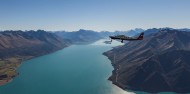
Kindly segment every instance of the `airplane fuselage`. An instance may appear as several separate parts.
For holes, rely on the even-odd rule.
[[[108,36],[112,39],[117,39],[121,40],[122,44],[123,42],[123,40],[129,40],[127,41],[138,40],[143,40],[143,38],[144,32],[143,32],[137,37],[129,37],[124,35],[110,36]]]
[[[139,39],[131,37],[120,37],[114,36],[110,36],[111,40],[112,39],[125,40],[130,40],[128,41],[133,40],[141,40],[143,39]]]

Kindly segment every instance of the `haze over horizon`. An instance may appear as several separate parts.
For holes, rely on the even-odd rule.
[[[78,0],[21,0],[2,0],[0,4],[0,14],[1,12],[0,19],[1,19],[0,24],[0,30],[36,30],[41,29],[51,31],[65,30],[68,31],[75,31],[81,29],[93,30],[98,31],[112,31],[119,30],[124,31],[136,28],[148,29],[149,28],[160,28],[164,27],[179,28],[189,28],[190,14],[189,10],[190,6],[189,7],[190,1],[188,0],[140,0],[142,1],[136,0]]]

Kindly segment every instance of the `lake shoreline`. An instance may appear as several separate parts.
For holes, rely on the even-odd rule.
[[[30,56],[18,57],[10,57],[16,59],[16,61],[14,62],[10,62],[12,61],[8,62],[14,64],[14,66],[9,67],[15,69],[11,71],[15,74],[10,76],[8,75],[6,75],[8,76],[2,79],[0,77],[0,86],[2,86],[12,82],[14,79],[15,76],[16,78],[19,74],[19,72],[17,72],[17,69],[21,66],[23,62],[28,60],[36,58],[42,56],[50,54],[56,52],[65,48],[67,47],[64,47],[64,48],[56,50],[57,51],[53,51],[51,52],[46,54],[34,56]],[[10,58],[6,58],[4,62],[8,61],[9,59]],[[68,47],[71,45],[67,46]]]

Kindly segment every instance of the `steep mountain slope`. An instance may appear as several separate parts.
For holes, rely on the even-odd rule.
[[[54,34],[38,30],[40,31],[34,32],[36,31],[21,32],[23,31],[9,31],[1,32],[0,35],[0,57],[9,57],[17,55],[18,56],[27,56],[25,55],[36,56],[46,54],[51,52],[54,51],[61,49],[67,46],[68,46],[68,42],[65,41],[58,37]]]
[[[130,42],[125,45],[121,47],[118,47],[112,50],[105,53],[104,54],[110,58],[114,67],[114,70],[112,75],[109,79],[115,84],[125,89],[140,90],[140,91],[153,92],[171,91],[178,92],[190,92],[190,58],[189,60],[190,52],[190,33],[182,31],[166,29],[155,33],[151,34],[148,36],[146,36],[144,40],[140,41],[136,41]]]

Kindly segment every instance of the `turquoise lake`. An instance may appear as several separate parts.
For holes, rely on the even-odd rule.
[[[0,94],[132,94],[136,93],[141,94],[146,94],[143,92],[131,92],[125,91],[112,84],[109,80],[107,80],[109,76],[110,76],[113,69],[110,62],[106,56],[102,55],[102,53],[111,49],[115,46],[121,45],[121,43],[115,41],[114,40],[112,44],[104,44],[103,41],[105,40],[101,40],[92,44],[86,45],[73,45],[64,49],[58,51],[51,54],[46,55],[36,58],[23,62],[21,66],[18,69],[18,73],[19,71],[20,75],[14,78],[13,81],[5,85],[1,86],[0,87]]]

